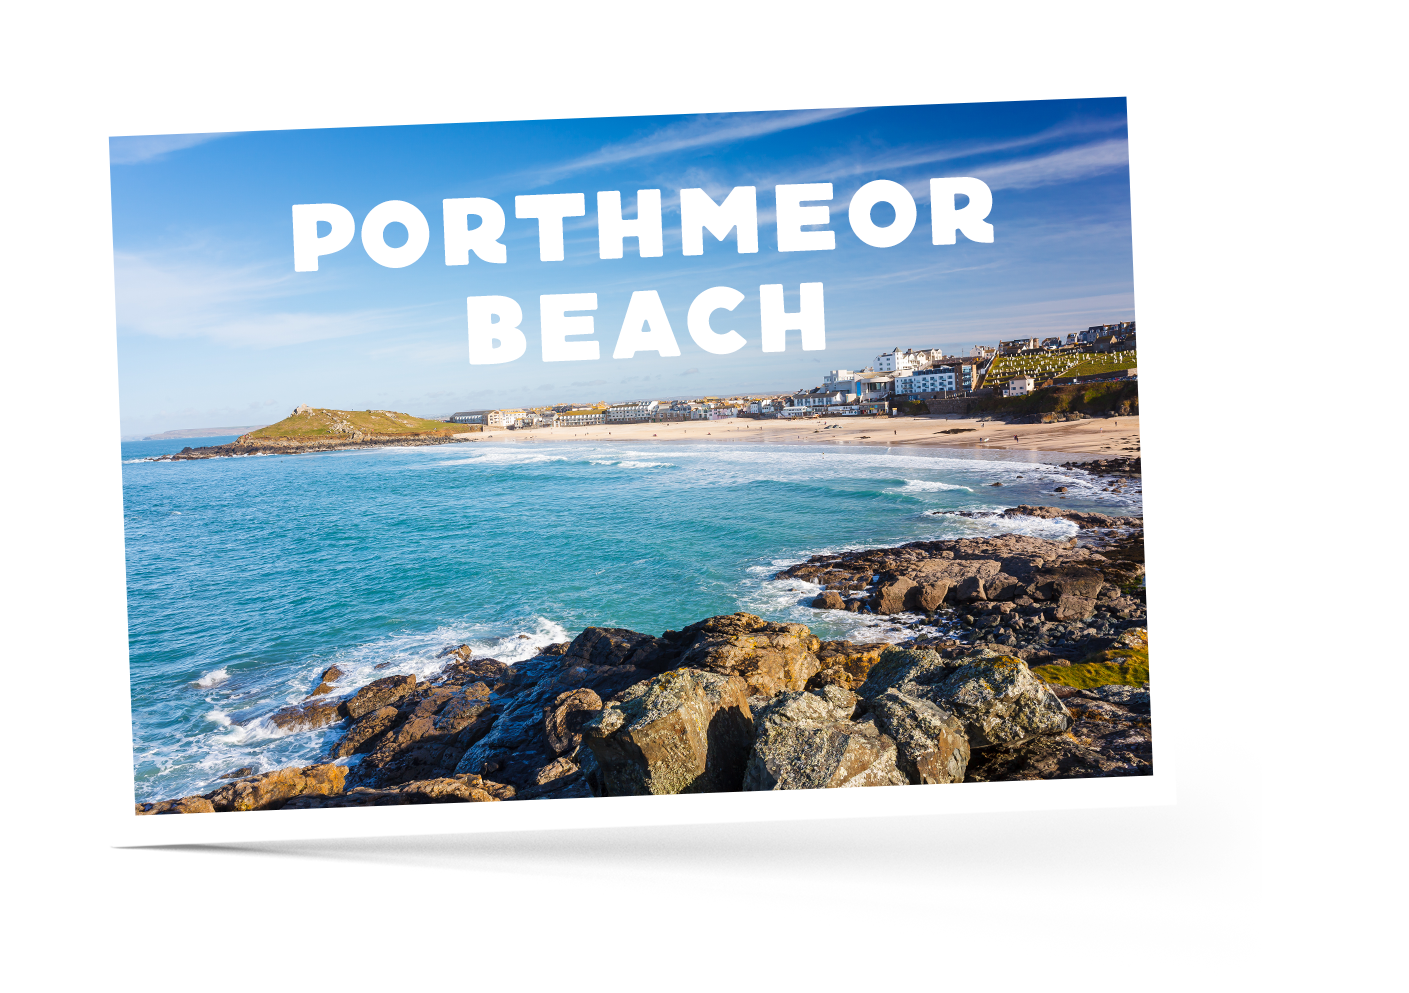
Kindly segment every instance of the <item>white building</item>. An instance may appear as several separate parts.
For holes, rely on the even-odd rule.
[[[838,404],[846,403],[850,397],[848,393],[838,390],[831,391],[821,390],[794,394],[789,399],[789,406],[815,408],[820,408]]]
[[[898,395],[913,395],[922,393],[954,391],[956,387],[955,373],[951,367],[943,367],[936,369],[917,371],[896,376],[893,381],[893,391]]]
[[[487,415],[487,422],[489,426],[507,427],[519,424],[526,418],[527,412],[522,409],[501,409],[489,411]]]
[[[1022,375],[1013,378],[1004,386],[1003,396],[1019,396],[1028,394],[1034,391],[1036,384],[1032,376]]]
[[[890,352],[883,353],[877,356],[875,363],[875,370],[879,373],[898,373],[915,370],[928,363],[928,352],[921,354],[908,349],[903,351],[897,347]]]
[[[625,423],[642,422],[651,420],[659,407],[659,401],[636,401],[612,405],[607,408],[607,420],[611,423]]]
[[[556,413],[556,426],[569,427],[599,425],[606,423],[606,413],[605,408],[590,408],[586,409],[576,409]]]

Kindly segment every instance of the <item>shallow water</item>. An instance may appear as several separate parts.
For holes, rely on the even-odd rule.
[[[277,707],[303,699],[326,666],[338,664],[347,688],[390,673],[437,671],[442,647],[468,642],[480,653],[513,663],[592,624],[657,632],[742,608],[770,619],[806,622],[821,636],[894,641],[905,635],[892,619],[810,609],[814,585],[771,578],[780,569],[817,553],[933,539],[1013,532],[1063,539],[1076,531],[1066,521],[953,517],[928,510],[996,510],[1026,502],[1113,513],[1139,513],[1139,493],[1105,494],[1083,474],[1056,466],[1063,454],[681,442],[616,444],[505,442],[162,463],[147,459],[226,438],[122,444],[137,800],[172,797],[208,789],[219,775],[246,765],[261,770],[316,760],[335,731],[278,734],[259,718]]]

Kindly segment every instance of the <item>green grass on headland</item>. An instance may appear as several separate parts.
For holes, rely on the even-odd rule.
[[[291,415],[283,420],[243,436],[241,440],[257,441],[278,439],[317,440],[349,437],[355,433],[378,437],[449,436],[471,430],[468,426],[418,418],[408,414],[382,410],[348,411],[319,408]]]
[[[1090,414],[1112,413],[1130,415],[1139,414],[1138,384],[1135,380],[1047,387],[1022,396],[1010,397],[996,396],[976,401],[971,408],[971,414],[988,414],[1022,416],[1043,413],[1080,412]]]

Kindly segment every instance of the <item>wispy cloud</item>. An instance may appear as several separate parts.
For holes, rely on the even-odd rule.
[[[116,165],[126,165],[157,161],[166,157],[169,153],[202,144],[223,137],[228,133],[198,133],[179,135],[127,136],[110,137],[110,161]]]
[[[303,293],[291,273],[276,270],[270,265],[223,266],[129,253],[115,254],[118,324],[123,331],[170,339],[202,338],[223,344],[264,349],[378,332],[419,328],[437,322],[429,316],[429,306],[369,309],[343,312],[316,312],[279,308],[278,299]]]
[[[732,143],[860,113],[864,108],[698,116],[657,130],[641,137],[604,146],[597,151],[536,172],[540,186],[574,174],[597,168],[693,149]]]
[[[1122,138],[1080,146],[1026,159],[977,168],[973,174],[982,179],[993,189],[1022,189],[1086,179],[1119,168],[1128,167],[1128,143]]]

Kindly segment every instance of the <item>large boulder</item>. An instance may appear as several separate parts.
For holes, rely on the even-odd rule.
[[[915,612],[928,613],[939,609],[945,601],[950,586],[947,581],[940,580],[932,582],[915,584],[907,593],[906,602],[907,609]]]
[[[979,749],[997,745],[1010,745],[1035,736],[1061,733],[1071,726],[1071,716],[1049,686],[1034,675],[1021,659],[989,649],[974,649],[948,661],[932,650],[892,650],[884,653],[858,692],[871,705],[893,688],[902,697],[929,703],[959,721],[971,748]]]
[[[591,689],[581,688],[559,694],[545,710],[544,721],[546,739],[550,748],[559,756],[575,751],[582,740],[581,729],[583,724],[603,708],[603,703],[599,695]]]
[[[852,720],[857,699],[856,695],[830,683],[818,692],[783,692],[755,714],[755,737],[742,784],[744,790],[808,789],[903,785],[909,780],[897,767],[896,744],[879,730],[874,719]]]
[[[824,609],[845,610],[846,602],[840,593],[834,590],[825,590],[812,600],[811,606],[816,609]]]
[[[680,666],[704,670],[727,676],[736,675],[748,685],[748,695],[768,697],[786,690],[801,690],[822,665],[815,654],[821,643],[806,625],[771,623],[749,613],[739,613],[712,617],[684,629],[676,636],[688,646],[680,657]]]
[[[963,782],[970,755],[970,746],[961,723],[953,713],[927,700],[892,687],[867,703],[879,726],[887,732],[897,747],[897,765],[908,782],[915,784],[942,784]]]
[[[899,576],[880,583],[877,588],[874,604],[876,613],[885,615],[899,613],[907,609],[907,598],[917,585],[911,578]]]
[[[599,766],[602,791],[607,795],[632,795],[738,791],[753,740],[753,721],[748,702],[749,686],[741,676],[683,667],[651,678],[625,690],[582,726],[583,737]]]

